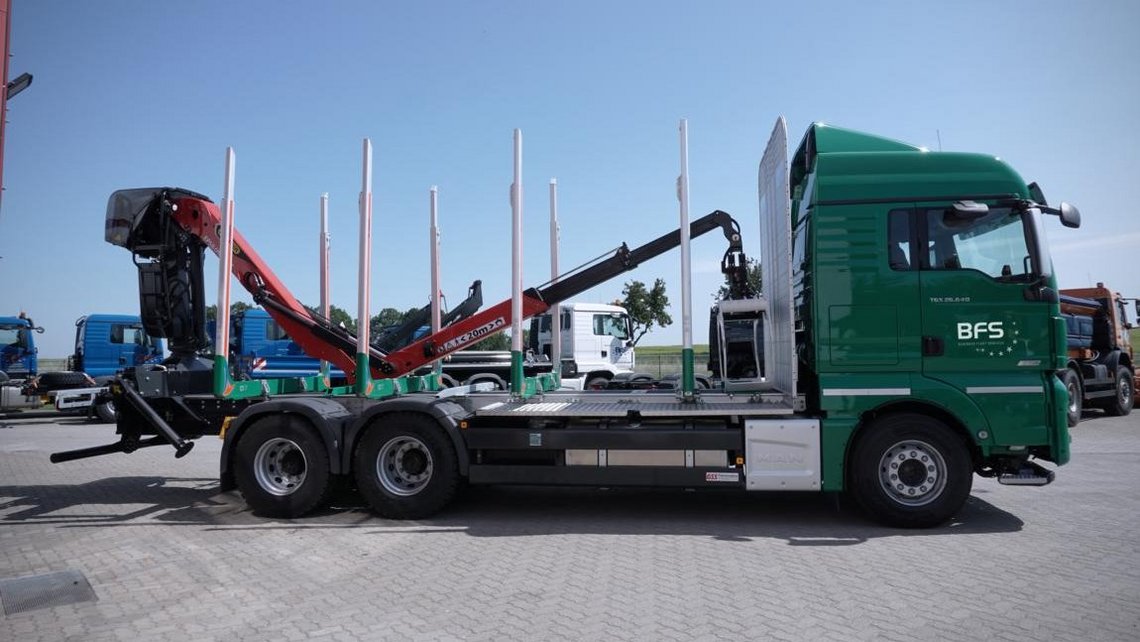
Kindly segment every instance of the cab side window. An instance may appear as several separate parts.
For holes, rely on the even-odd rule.
[[[888,258],[890,269],[897,271],[909,271],[918,267],[912,259],[912,238],[911,227],[912,209],[899,209],[888,212]]]

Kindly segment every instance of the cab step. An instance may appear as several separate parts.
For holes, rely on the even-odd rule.
[[[1025,462],[1017,472],[1011,473],[1004,473],[998,476],[998,482],[1005,485],[1040,486],[1047,485],[1054,481],[1055,473],[1033,462]]]

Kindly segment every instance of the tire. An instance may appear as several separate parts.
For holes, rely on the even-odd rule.
[[[0,370],[0,384],[2,384],[8,382],[9,380],[8,374]]]
[[[1133,406],[1135,393],[1133,375],[1132,370],[1124,366],[1118,366],[1116,373],[1116,379],[1115,394],[1113,398],[1107,401],[1104,407],[1106,414],[1113,416],[1124,416],[1130,413]]]
[[[605,390],[611,381],[605,377],[599,376],[587,378],[585,386],[585,390]]]
[[[257,514],[271,517],[296,518],[305,515],[324,501],[330,488],[330,477],[329,455],[324,441],[312,426],[297,416],[277,415],[260,419],[246,429],[239,438],[235,454],[234,471],[236,483],[247,503]]]
[[[850,483],[849,491],[860,506],[874,520],[889,526],[904,528],[927,528],[942,524],[960,510],[970,494],[973,474],[970,454],[963,440],[941,421],[924,415],[909,413],[882,416],[867,426],[852,451],[849,459]]]
[[[46,392],[56,390],[85,387],[91,385],[91,380],[85,373],[79,372],[49,372],[40,374],[37,379],[37,390],[41,392]]]
[[[1067,421],[1069,427],[1074,427],[1080,422],[1083,409],[1083,388],[1081,384],[1079,375],[1073,369],[1066,369],[1059,377],[1068,394]]]
[[[454,497],[460,481],[456,451],[449,437],[434,419],[418,413],[395,413],[377,418],[359,441],[354,457],[354,474],[358,490],[378,516],[394,519],[419,519],[429,517],[445,507]]]
[[[99,418],[99,419],[106,423],[116,423],[117,419],[117,414],[113,400],[100,403],[96,402],[95,413]]]

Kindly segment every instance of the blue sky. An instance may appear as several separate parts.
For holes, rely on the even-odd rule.
[[[559,178],[563,267],[572,267],[626,241],[635,246],[677,227],[678,119],[689,119],[692,214],[723,208],[743,223],[746,251],[759,252],[755,170],[773,122],[784,114],[794,143],[816,119],[927,146],[946,150],[994,153],[1043,186],[1050,201],[1069,200],[1082,208],[1083,228],[1049,230],[1062,287],[1098,282],[1140,296],[1135,246],[1140,240],[1140,218],[1124,192],[1140,175],[1136,110],[1140,102],[1140,2],[807,2],[563,2],[101,2],[13,0],[11,76],[31,71],[35,84],[9,104],[0,234],[0,314],[25,310],[48,331],[40,337],[41,357],[70,353],[74,320],[85,313],[138,311],[136,276],[128,252],[103,242],[103,217],[108,194],[119,188],[176,184],[221,199],[225,147],[237,150],[237,226],[302,301],[316,302],[319,194],[330,192],[334,303],[354,312],[361,139],[371,137],[375,148],[372,306],[406,308],[426,303],[429,288],[427,225],[429,187],[440,186],[443,290],[457,303],[473,279],[482,278],[487,304],[509,297],[511,133],[521,127],[525,142],[525,284],[535,286],[548,278],[547,183]],[[666,279],[677,324],[647,336],[646,344],[680,343],[679,253],[673,252],[585,294],[580,300],[612,301],[627,280]],[[725,244],[715,233],[694,242],[694,310],[702,310],[721,280],[716,266]],[[208,296],[213,300],[216,262],[208,264]]]

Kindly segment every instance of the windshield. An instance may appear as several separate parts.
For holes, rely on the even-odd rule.
[[[26,327],[10,326],[0,327],[0,346],[6,346],[10,345],[24,347],[26,339]]]
[[[628,316],[616,313],[611,314],[595,314],[593,317],[593,334],[603,336],[612,336],[623,341],[629,339],[629,329]]]
[[[974,219],[963,219],[951,209],[933,209],[927,211],[928,243],[926,261],[928,269],[937,270],[971,269],[981,272],[996,280],[1009,281],[1029,281],[1034,277],[1026,231],[1031,225],[1024,224],[1021,214],[1008,208],[991,208],[987,215]]]

